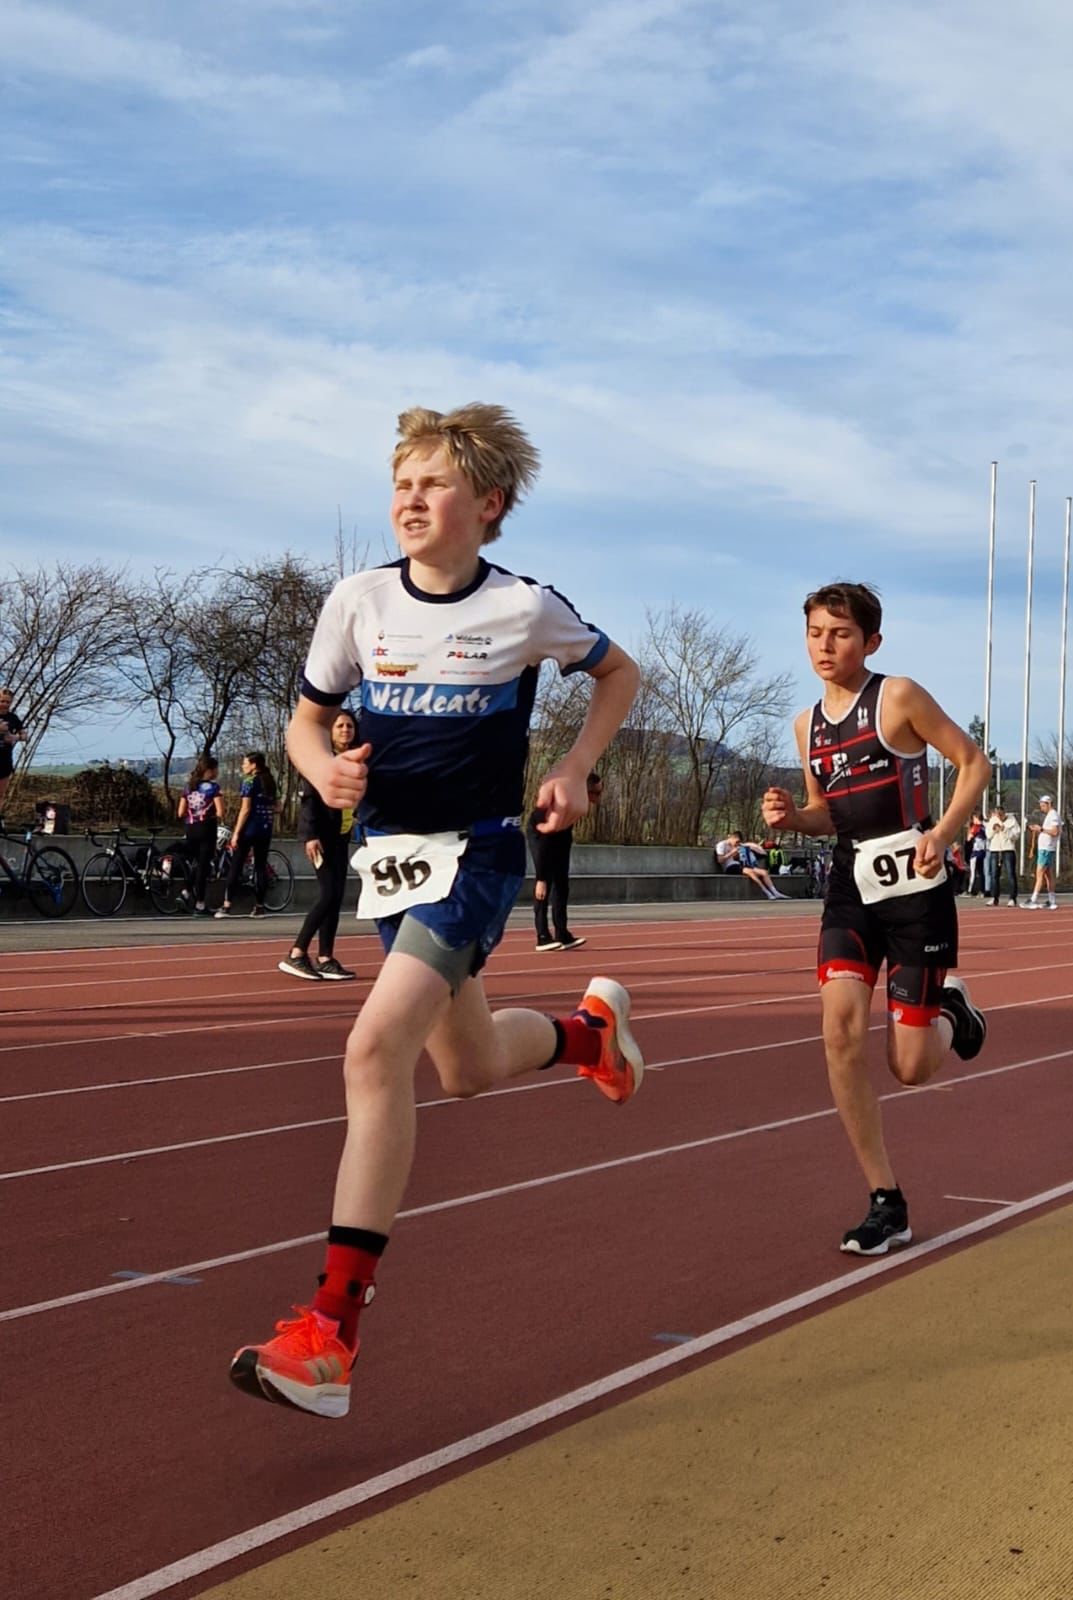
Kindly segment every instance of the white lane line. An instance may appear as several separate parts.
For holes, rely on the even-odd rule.
[[[765,1133],[773,1133],[836,1116],[833,1106],[814,1111],[703,1137],[511,1183],[398,1212],[398,1220],[431,1215],[654,1160],[685,1154]],[[166,1281],[174,1276],[191,1276],[224,1266],[323,1240],[323,1228],[318,1233],[200,1262],[186,1264],[119,1283],[112,1283],[47,1301],[0,1311],[0,1323]],[[984,1079],[1073,1056],[1073,1048],[1050,1055],[1032,1058],[954,1079],[957,1084],[973,1085]],[[211,1145],[243,1137],[258,1137],[295,1128],[321,1126],[346,1120],[341,1117],[283,1128],[260,1130],[256,1134],[226,1136],[194,1143]],[[878,1097],[882,1100],[911,1104],[931,1091],[927,1084],[908,1094],[900,1089]],[[70,1164],[77,1167],[130,1158],[160,1151],[146,1151]],[[450,1105],[462,1102],[438,1101],[429,1105]],[[36,1172],[47,1172],[58,1169],[42,1168]],[[2,1178],[24,1174],[0,1174]],[[188,1146],[176,1146],[163,1149],[180,1149]],[[559,1080],[565,1084],[577,1080]]]
[[[0,1096],[0,1105],[177,1082],[185,1082],[292,1066],[343,1060],[340,1050],[323,1055],[257,1063],[190,1073],[170,1074]],[[646,1071],[660,1071],[666,1067],[718,1060],[822,1042],[822,1033],[793,1038],[755,1043],[745,1046],[646,1063]],[[503,1095],[523,1093],[560,1086],[566,1080],[542,1079],[486,1092],[478,1098],[485,1102]],[[1006,1010],[1073,1000],[1073,992],[988,1006],[988,1014]],[[689,1011],[647,1014],[633,1018],[634,1022],[693,1014]],[[945,1092],[953,1086],[944,1081],[924,1085],[932,1092]],[[417,1110],[454,1102],[448,1100],[417,1103]],[[869,1026],[869,1033],[886,1032],[886,1021]],[[772,1003],[765,1000],[740,1001],[742,1008]],[[328,1019],[351,1013],[320,1013]]]
[[[755,1332],[886,1274],[914,1264],[923,1258],[1073,1193],[1073,1181],[1006,1206],[1003,1210],[963,1225],[892,1256],[883,1258],[605,1376],[540,1405],[344,1490],[302,1506],[97,1596],[95,1600],[149,1600],[162,1591],[205,1574],[232,1560],[466,1460],[748,1334]]]
[[[1005,1207],[1015,1203],[1008,1200],[983,1197],[974,1197],[959,1195],[945,1195],[945,1199],[969,1203],[1001,1207]]]
[[[280,977],[273,987],[236,991],[176,995],[72,1005],[67,1014],[79,1016],[104,1011],[131,1011],[153,1006],[161,1008],[188,1007],[195,1003],[215,1004],[227,1000],[243,1000],[291,993],[292,986]],[[761,980],[766,974],[755,966],[727,973],[704,972],[697,974],[657,974],[647,981],[643,979],[631,983],[631,989],[651,988],[670,981],[676,985],[735,980]],[[56,1006],[36,1006],[23,1008],[14,1007],[0,1010],[0,1015],[16,1025],[22,1018],[55,1017]],[[577,993],[587,980],[585,968],[562,973],[563,983],[559,989],[536,991],[543,994]],[[533,966],[513,969],[496,969],[491,975],[498,979],[530,978],[547,974],[547,967]],[[815,972],[814,961],[782,970],[782,975]],[[498,1003],[527,997],[523,995],[491,996]],[[646,970],[662,962],[645,958],[639,965]],[[245,974],[240,968],[219,974],[225,978]],[[157,978],[144,978],[131,981],[161,983],[169,980]],[[789,950],[767,952],[772,955],[796,953]],[[673,966],[676,957],[667,959],[665,964]],[[47,992],[61,988],[66,985],[53,985]],[[615,963],[619,970],[625,970],[624,963]],[[262,975],[262,968],[253,975]]]
[[[645,966],[672,966],[684,957],[702,958],[708,955],[781,955],[811,949],[817,939],[782,941],[773,947],[770,940],[744,951],[740,939],[685,939],[677,944],[671,939],[659,939],[659,955],[653,954],[647,944],[620,944],[613,949],[617,957],[641,957]],[[274,969],[277,947],[271,945],[256,963],[252,951],[246,966],[220,966],[222,958],[242,958],[244,953],[218,950],[194,971],[176,971],[176,963],[145,960],[123,963],[122,984],[176,984],[194,979],[217,978],[241,978]],[[22,968],[18,978],[36,977],[41,981],[28,986],[24,981],[0,985],[0,995],[50,994],[55,989],[100,989],[102,969],[95,966],[74,966],[74,972],[87,974],[56,983],[52,974],[73,971],[68,965],[54,968]],[[501,946],[493,974],[499,978],[515,978],[548,971],[547,962],[513,968],[501,963],[526,959],[528,953],[524,947]],[[382,952],[378,940],[376,950],[370,952],[366,965],[379,967]],[[757,978],[755,967],[740,972],[715,975],[736,978]],[[162,965],[163,971],[131,974],[132,969]],[[366,960],[361,954],[351,960]],[[120,1005],[124,1002],[105,1002],[109,1005]]]

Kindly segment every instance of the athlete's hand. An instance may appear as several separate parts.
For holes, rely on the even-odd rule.
[[[944,864],[946,846],[944,841],[939,840],[932,831],[923,833],[917,845],[913,863],[914,871],[917,875],[928,879],[935,878]]]
[[[537,880],[534,884],[534,899],[537,901],[542,901],[546,899],[547,895],[547,885],[545,881],[541,880]]]
[[[315,867],[318,863],[317,858],[322,855],[321,847],[318,840],[312,839],[305,842],[304,847],[304,851],[307,858]]]
[[[540,786],[535,801],[535,809],[544,811],[544,820],[536,824],[536,832],[551,833],[568,827],[588,813],[588,803],[585,773],[579,774],[559,766],[551,769]]]
[[[766,790],[761,803],[761,814],[767,827],[783,828],[793,826],[790,819],[795,815],[796,809],[793,798],[788,790],[778,787],[771,787]]]
[[[366,743],[359,747],[336,754],[312,780],[324,803],[334,809],[352,809],[358,805],[366,793],[368,778],[368,762],[372,752],[372,744]]]

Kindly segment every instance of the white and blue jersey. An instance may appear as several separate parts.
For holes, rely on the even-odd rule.
[[[302,693],[317,704],[335,707],[360,686],[359,741],[372,744],[368,790],[359,817],[366,826],[420,833],[466,828],[478,820],[519,815],[522,807],[529,724],[541,661],[554,659],[564,675],[597,666],[609,650],[609,637],[583,619],[557,591],[481,560],[476,578],[465,589],[449,594],[427,594],[413,584],[406,559],[342,579],[329,595],[318,622],[307,658]]]

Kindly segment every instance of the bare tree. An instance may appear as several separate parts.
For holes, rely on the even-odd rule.
[[[186,728],[185,708],[191,675],[197,666],[189,635],[187,609],[194,601],[190,580],[163,569],[157,569],[152,580],[126,593],[122,607],[128,646],[119,666],[125,687],[118,698],[133,710],[151,710],[154,714],[154,730],[163,761],[163,785],[170,812],[173,803],[172,771],[180,735]]]
[[[664,611],[647,613],[648,633],[641,655],[642,669],[652,686],[652,694],[664,706],[681,738],[689,790],[688,842],[700,843],[704,820],[713,792],[717,792],[733,754],[730,739],[750,735],[766,720],[787,714],[791,680],[788,673],[769,678],[758,677],[758,660],[751,640],[715,623],[702,610],[682,608],[675,603]]]
[[[124,586],[122,576],[97,562],[79,566],[60,562],[52,567],[16,568],[0,584],[0,680],[14,691],[16,706],[26,725],[26,740],[19,748],[21,768],[29,767],[44,738],[52,729],[76,727],[86,713],[108,698],[115,685],[117,668],[124,646]]]

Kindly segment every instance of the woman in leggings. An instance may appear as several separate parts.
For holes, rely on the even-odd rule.
[[[206,916],[211,914],[206,903],[206,888],[217,846],[217,829],[224,816],[224,807],[218,779],[218,764],[215,757],[206,752],[197,759],[178,806],[178,813],[186,832],[181,853],[194,865],[193,899],[187,889],[179,897],[196,914]]]
[[[257,918],[265,915],[266,864],[272,837],[276,804],[276,785],[262,751],[252,751],[243,756],[239,811],[232,837],[231,862],[222,908],[215,913],[217,919],[231,916],[232,902],[240,882],[243,868],[251,849],[253,853],[255,884],[255,904],[250,915]]]
[[[279,970],[302,979],[352,980],[356,973],[342,966],[334,956],[334,944],[346,883],[350,842],[354,819],[352,811],[341,811],[327,806],[313,787],[308,784],[302,795],[298,820],[298,837],[316,873],[320,896],[307,915],[288,955],[278,963]],[[340,711],[331,726],[332,751],[338,754],[357,745],[357,728],[355,718],[349,711]],[[315,933],[318,937],[318,959],[310,961],[309,948]]]

